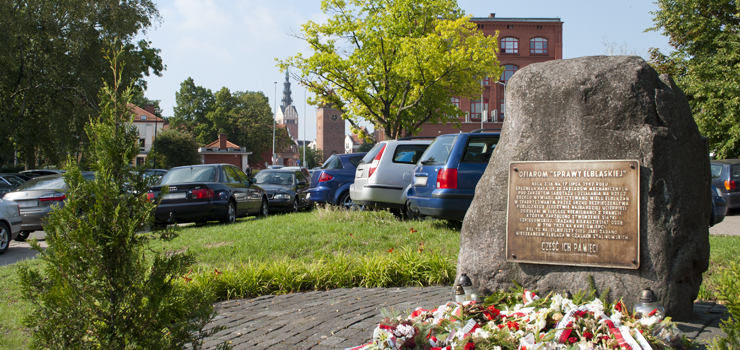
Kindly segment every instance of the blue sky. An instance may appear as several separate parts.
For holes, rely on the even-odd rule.
[[[276,81],[278,103],[281,98],[284,76],[276,66],[275,58],[285,58],[300,52],[310,54],[308,46],[288,33],[297,32],[306,20],[323,21],[326,17],[320,10],[320,0],[257,1],[197,0],[161,0],[156,2],[163,21],[141,36],[153,42],[151,46],[162,49],[161,55],[167,68],[161,77],[152,76],[147,79],[148,87],[146,97],[161,101],[163,116],[172,116],[176,93],[184,80],[191,76],[196,84],[216,91],[225,86],[232,91],[263,91],[274,107]],[[560,1],[544,0],[494,1],[476,0],[458,0],[459,6],[468,14],[484,18],[495,12],[497,17],[559,17],[563,23],[563,59],[607,54],[610,48],[616,54],[636,54],[648,59],[648,48],[657,47],[664,52],[670,51],[667,38],[656,32],[643,32],[652,25],[652,15],[648,12],[657,10],[657,5],[648,0],[599,1],[589,0]],[[292,81],[293,100],[303,123],[304,108],[308,117],[306,127],[299,125],[300,139],[315,139],[315,108],[309,105],[304,106],[304,88]]]

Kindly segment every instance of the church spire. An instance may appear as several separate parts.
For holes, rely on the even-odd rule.
[[[287,69],[286,70],[285,77],[285,81],[283,84],[284,88],[283,89],[283,96],[281,104],[282,108],[288,106],[292,104],[291,92],[290,88],[291,84],[289,80],[289,73]]]

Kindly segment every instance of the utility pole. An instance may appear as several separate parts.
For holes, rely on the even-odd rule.
[[[272,155],[272,159],[271,161],[272,165],[275,165],[275,143],[276,117],[277,105],[276,92],[277,82],[274,82],[275,90],[274,95],[275,97],[273,119],[273,138]]]

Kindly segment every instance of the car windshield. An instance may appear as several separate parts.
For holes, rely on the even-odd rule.
[[[39,190],[58,190],[65,189],[66,187],[63,176],[51,176],[49,177],[38,177],[30,180],[17,188],[18,191]]]
[[[2,176],[2,178],[10,184],[16,187],[21,185],[26,182],[22,180],[21,179],[14,176]]]
[[[456,135],[444,135],[436,138],[429,146],[419,160],[419,164],[428,165],[441,165],[445,164],[458,136]]]
[[[164,184],[187,183],[198,182],[216,182],[216,167],[210,167],[193,167],[177,168],[173,169],[163,176],[159,182],[159,183]]]
[[[292,185],[293,183],[294,174],[287,172],[278,172],[260,171],[255,177],[255,182],[258,184],[267,184],[288,185]]]

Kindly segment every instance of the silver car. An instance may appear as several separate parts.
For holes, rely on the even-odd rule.
[[[375,145],[363,158],[356,170],[354,183],[350,187],[350,197],[355,204],[378,208],[388,208],[398,213],[405,210],[407,198],[407,191],[412,179],[412,172],[418,160],[432,141],[432,138],[404,138],[396,140],[382,141]]]
[[[20,232],[22,219],[20,213],[18,204],[13,201],[0,199],[0,254],[5,253],[8,249],[11,240],[16,238]]]
[[[6,194],[2,199],[15,201],[18,204],[22,218],[21,232],[15,240],[24,241],[32,232],[42,230],[48,216],[54,208],[63,206],[67,197],[65,192],[69,189],[61,173],[37,177],[30,180],[13,191]],[[93,172],[82,172],[83,176],[86,180],[90,180],[94,178]]]

